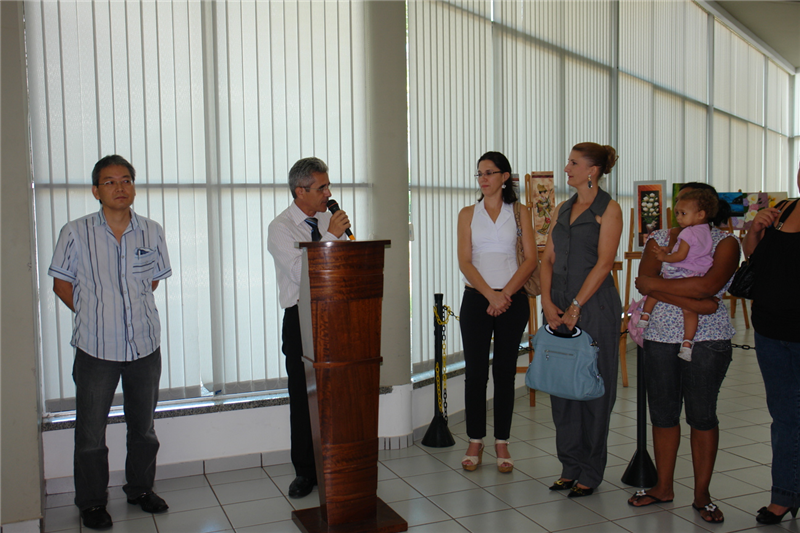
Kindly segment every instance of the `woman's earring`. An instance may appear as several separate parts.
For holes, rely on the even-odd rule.
[[[506,187],[506,186],[504,183],[502,186],[502,189],[505,189]]]
[[[588,178],[588,187],[590,190],[593,186],[591,179],[591,175],[589,175]]]

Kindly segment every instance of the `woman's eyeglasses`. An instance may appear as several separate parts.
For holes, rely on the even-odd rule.
[[[486,171],[485,173],[479,172],[478,172],[473,176],[477,179],[479,179],[483,177],[483,176],[490,177],[495,174],[499,173],[503,174],[503,171],[497,170],[495,171]]]

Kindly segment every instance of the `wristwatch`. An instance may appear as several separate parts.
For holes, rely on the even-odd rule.
[[[573,299],[572,301],[572,305],[576,307],[580,310],[582,308],[580,303],[579,303],[577,299]]]

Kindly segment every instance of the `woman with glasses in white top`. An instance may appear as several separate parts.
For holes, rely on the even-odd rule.
[[[489,354],[494,339],[492,370],[494,389],[494,436],[498,470],[503,473],[512,472],[513,464],[508,448],[514,400],[514,390],[519,344],[529,317],[528,297],[522,288],[537,266],[536,244],[529,209],[520,209],[520,222],[525,261],[518,266],[516,257],[517,227],[513,206],[518,197],[511,176],[511,165],[505,156],[498,152],[487,152],[478,161],[476,176],[481,193],[476,204],[462,208],[458,220],[458,252],[459,266],[466,284],[460,311],[460,321],[466,369],[465,392],[466,423],[469,446],[462,460],[463,470],[473,471],[481,464],[484,447],[483,441],[486,431],[486,397],[489,369]]]

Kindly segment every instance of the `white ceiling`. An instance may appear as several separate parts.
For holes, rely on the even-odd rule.
[[[795,67],[796,72],[800,72],[800,0],[729,0],[727,1],[709,1],[708,4],[715,5],[728,13],[741,24],[772,49],[787,62]]]

